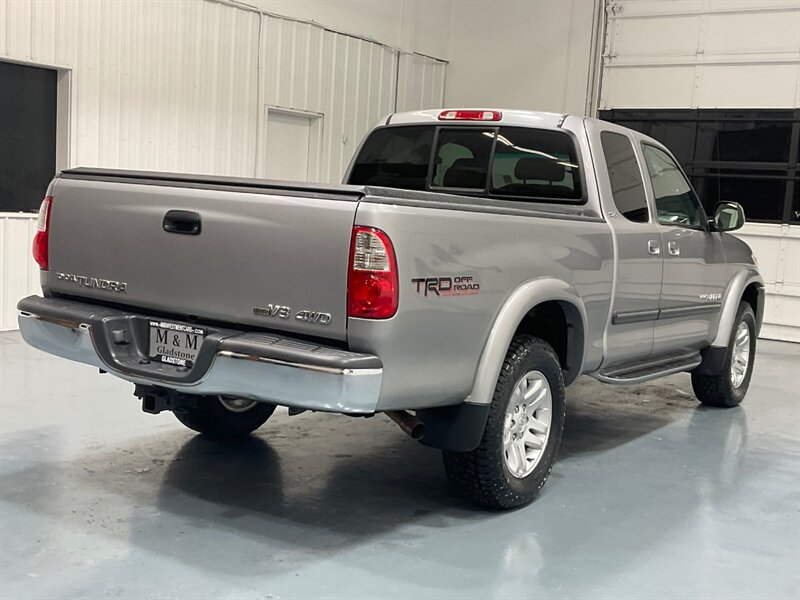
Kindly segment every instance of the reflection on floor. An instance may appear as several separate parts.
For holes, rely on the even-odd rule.
[[[97,597],[266,598],[431,598],[612,597],[798,598],[800,584],[800,346],[762,341],[750,395],[741,410],[709,410],[696,405],[686,374],[630,389],[609,387],[584,378],[568,390],[568,417],[561,454],[543,494],[533,505],[510,513],[485,512],[462,502],[447,486],[438,452],[415,444],[382,415],[368,420],[309,413],[289,418],[282,409],[257,435],[239,444],[219,444],[191,434],[167,413],[157,416],[140,413],[129,385],[87,367],[50,357],[25,346],[16,333],[0,334],[0,595],[4,598]]]

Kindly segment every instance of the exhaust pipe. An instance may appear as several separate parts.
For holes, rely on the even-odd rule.
[[[386,411],[385,414],[391,419],[407,434],[414,440],[421,440],[425,434],[425,426],[423,422],[419,420],[416,416],[406,411]]]

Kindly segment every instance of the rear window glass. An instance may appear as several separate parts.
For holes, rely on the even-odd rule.
[[[493,129],[485,130],[473,128],[460,128],[446,129],[442,128],[439,132],[436,151],[434,158],[434,166],[431,187],[458,189],[485,190],[486,186],[489,164],[495,133]]]
[[[372,133],[365,143],[354,164],[349,183],[417,190],[435,190],[482,194],[506,199],[580,202],[583,196],[578,158],[573,139],[565,132],[518,127],[464,126],[400,126],[381,128]]]
[[[498,135],[492,169],[491,194],[506,196],[577,200],[582,197],[577,156],[572,140],[565,133],[525,128],[500,128]]]
[[[418,127],[400,127],[379,129],[372,133],[363,146],[350,176],[350,184],[371,185],[416,190],[426,190],[426,180],[435,130],[428,125]]]

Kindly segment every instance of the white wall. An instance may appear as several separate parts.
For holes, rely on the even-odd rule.
[[[258,7],[262,10],[317,23],[335,30],[368,37],[393,47],[446,60],[449,56],[450,20],[453,0],[243,0],[248,4]]]
[[[398,101],[406,110],[442,106],[445,63],[425,57],[401,53],[389,46],[344,35],[310,24],[264,15],[250,8],[209,0],[75,2],[71,0],[0,0],[0,59],[59,68],[60,76],[59,101],[65,117],[59,124],[63,145],[58,168],[85,166],[252,176],[264,173],[266,110],[269,105],[322,115],[322,139],[317,180],[339,182],[358,141],[375,121],[394,110]],[[14,300],[38,288],[29,276],[31,227],[16,215],[5,223],[0,245],[0,330],[15,327]],[[398,74],[402,75],[402,87],[398,89]]]
[[[454,0],[450,48],[445,97],[445,105],[455,107],[496,107],[585,114],[595,3],[591,0]]]
[[[36,228],[36,219],[22,213],[18,214],[0,213],[0,331],[17,328],[16,317],[16,305],[19,299],[28,295],[41,292],[39,281],[39,268],[33,259],[30,251]]]
[[[600,108],[800,108],[800,2],[796,0],[679,0],[671,2],[640,0],[613,0],[609,2],[600,101]],[[747,224],[739,235],[753,247],[767,287],[763,337],[800,342],[800,226]]]
[[[397,112],[416,110],[423,108],[437,108],[442,106],[444,94],[445,78],[445,71],[451,66],[446,63],[433,61],[424,56],[408,54],[404,54],[400,56],[397,86],[397,101],[396,108]]]

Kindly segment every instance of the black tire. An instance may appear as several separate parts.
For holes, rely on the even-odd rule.
[[[563,377],[558,358],[551,346],[542,340],[528,335],[518,335],[512,342],[503,364],[491,403],[485,431],[478,447],[471,451],[462,453],[445,451],[443,456],[445,469],[449,480],[458,492],[481,505],[496,509],[509,509],[527,504],[534,500],[545,483],[551,471],[561,440],[565,417],[565,395]],[[533,370],[543,374],[550,388],[552,407],[550,430],[542,455],[532,472],[521,478],[512,474],[506,463],[503,441],[504,422],[513,390],[522,377]]]
[[[696,398],[703,404],[708,406],[728,408],[738,406],[744,398],[748,389],[752,374],[755,361],[756,345],[756,323],[754,313],[749,303],[743,301],[739,306],[721,371],[715,375],[703,375],[692,372],[692,385]],[[737,332],[742,323],[745,323],[749,330],[749,359],[744,377],[739,386],[735,386],[731,374],[731,369]]]
[[[224,406],[221,401],[219,396],[202,396],[197,399],[197,406],[193,409],[177,411],[174,412],[175,417],[185,426],[206,436],[220,439],[246,436],[257,429],[267,421],[275,410],[275,405],[257,402],[242,412],[235,412]]]

